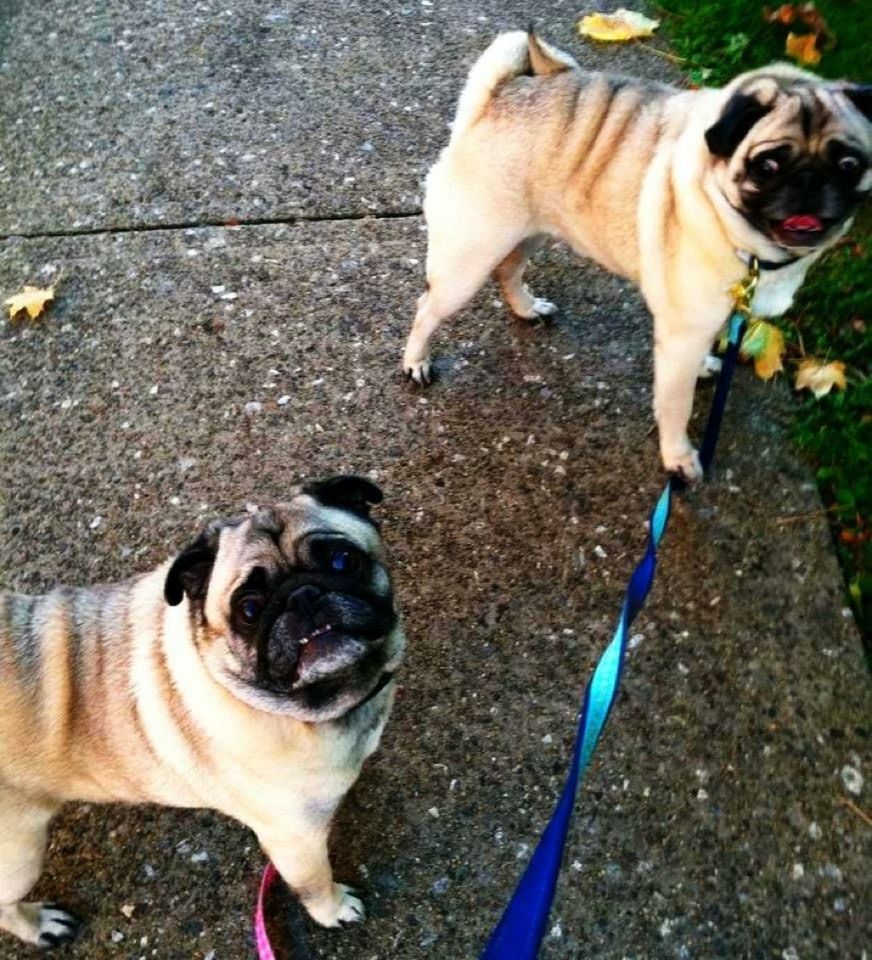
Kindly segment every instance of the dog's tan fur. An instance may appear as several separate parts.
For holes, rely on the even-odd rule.
[[[751,226],[729,203],[738,203],[736,181],[747,151],[766,138],[803,137],[797,114],[801,99],[813,98],[819,117],[812,134],[822,142],[835,130],[872,152],[870,125],[835,83],[826,84],[796,68],[780,64],[744,75],[722,90],[682,91],[666,86],[580,70],[571,57],[520,31],[499,36],[473,67],[459,102],[450,142],[428,175],[424,208],[428,226],[427,291],[422,295],[402,363],[408,376],[425,384],[429,379],[429,342],[440,323],[462,307],[493,272],[513,313],[530,319],[557,311],[552,303],[535,297],[521,281],[525,264],[538,234],[554,236],[640,286],[655,320],[655,407],[664,466],[693,480],[700,476],[699,461],[687,435],[695,381],[731,305],[729,290],[747,270],[738,252],[777,262],[786,258],[785,249]],[[704,135],[737,89],[770,101],[776,106],[729,161],[711,156]],[[759,315],[776,315],[786,310],[811,263],[847,229],[847,223],[795,263],[763,276],[753,308]],[[868,171],[863,189],[872,185]]]
[[[222,528],[203,610],[187,601],[168,607],[163,595],[170,564],[126,582],[83,589],[59,588],[43,596],[0,595],[0,927],[29,942],[45,945],[71,929],[72,919],[51,905],[22,902],[42,870],[48,822],[64,801],[152,803],[219,810],[253,829],[285,880],[297,891],[312,917],[325,926],[361,918],[363,908],[344,886],[333,883],[327,851],[327,835],[334,810],[357,777],[364,759],[376,748],[393,699],[393,683],[364,704],[324,722],[309,722],[282,710],[271,694],[240,698],[227,678],[241,673],[229,644],[228,598],[255,566],[270,571],[294,556],[295,544],[310,530],[339,532],[372,559],[374,588],[386,597],[391,587],[376,527],[344,510],[327,507],[303,493],[288,503]],[[394,670],[402,657],[403,635],[399,625],[384,640],[387,669]]]

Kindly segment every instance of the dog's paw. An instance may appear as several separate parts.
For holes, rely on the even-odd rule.
[[[722,366],[722,360],[711,354],[707,354],[702,363],[697,375],[699,379],[708,379],[720,373]]]
[[[429,357],[425,357],[424,359],[415,361],[404,359],[402,366],[403,371],[407,379],[421,386],[427,387],[432,381],[432,374],[431,365]]]
[[[321,926],[332,928],[345,924],[356,923],[363,921],[366,915],[364,906],[361,900],[353,893],[351,888],[345,885],[333,883],[333,898],[324,902],[305,902],[304,905],[312,919]]]
[[[662,455],[664,467],[667,472],[680,478],[689,483],[695,483],[703,479],[703,470],[698,453],[693,447],[689,446],[684,452],[670,456],[664,451]]]
[[[553,317],[559,313],[559,307],[552,302],[544,298],[534,297],[529,307],[522,310],[515,310],[515,315],[521,319],[529,321],[546,320]]]
[[[365,920],[366,914],[365,908],[363,902],[357,897],[352,889],[342,884],[337,884],[336,887],[342,891],[342,903],[338,915],[338,921],[343,924],[358,923]]]
[[[37,945],[45,950],[54,949],[71,942],[77,938],[83,929],[83,924],[77,918],[54,903],[44,903],[39,906]]]

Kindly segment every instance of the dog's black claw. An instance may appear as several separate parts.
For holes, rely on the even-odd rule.
[[[426,374],[423,373],[417,378],[412,371],[408,370],[403,371],[406,381],[422,388],[425,388],[431,385],[434,379],[434,374],[432,371]]]
[[[39,938],[39,946],[45,950],[53,950],[72,942],[76,940],[79,931],[77,930],[58,934],[48,933],[41,934]]]
[[[683,471],[680,469],[672,471],[667,471],[667,476],[671,487],[674,492],[685,492],[691,485]]]
[[[56,903],[46,903],[41,906],[40,913],[40,927],[47,927],[52,928],[41,931],[38,938],[38,946],[44,950],[52,950],[74,941],[81,933],[85,924]]]

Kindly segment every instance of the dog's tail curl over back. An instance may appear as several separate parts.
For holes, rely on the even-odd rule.
[[[500,34],[472,66],[465,86],[460,98],[452,128],[452,142],[460,136],[479,119],[485,110],[495,90],[502,82],[517,76],[547,75],[561,72],[578,66],[570,56],[554,48],[537,37],[531,28],[528,32],[516,31]]]

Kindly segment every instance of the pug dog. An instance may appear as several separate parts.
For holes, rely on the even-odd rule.
[[[333,881],[326,842],[335,810],[378,743],[394,697],[394,678],[405,644],[380,535],[369,508],[383,499],[378,487],[364,478],[342,476],[297,487],[288,501],[236,519],[214,522],[173,560],[151,572],[120,583],[84,588],[61,587],[41,596],[0,594],[0,929],[47,949],[74,939],[80,922],[55,904],[24,900],[41,873],[50,818],[67,801],[149,803],[218,810],[252,828],[279,872],[317,923],[330,927],[364,918],[363,904],[347,887]]]
[[[731,288],[744,277],[753,256],[763,270],[752,308],[761,317],[785,312],[812,263],[845,233],[858,206],[872,186],[869,162],[872,151],[872,87],[824,80],[784,63],[743,74],[723,89],[682,90],[661,84],[583,71],[573,59],[529,33],[513,32],[499,35],[473,67],[459,101],[449,143],[427,177],[424,210],[428,227],[427,278],[402,361],[406,375],[423,386],[430,381],[429,341],[441,322],[460,309],[493,273],[512,312],[530,320],[557,312],[555,304],[534,295],[523,282],[524,267],[539,235],[554,236],[639,286],[654,317],[654,404],[664,468],[693,481],[701,476],[700,460],[687,435],[696,378],[705,369],[717,368],[708,353],[732,306]]]

